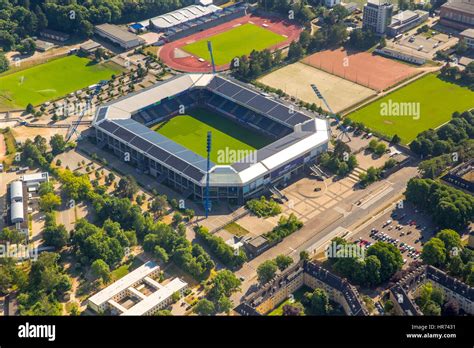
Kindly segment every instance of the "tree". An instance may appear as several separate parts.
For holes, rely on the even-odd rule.
[[[61,205],[62,201],[60,196],[53,193],[53,192],[49,192],[40,197],[39,206],[42,211],[46,212],[50,212],[57,208]]]
[[[309,260],[309,253],[305,250],[304,250],[300,252],[300,259],[305,261]]]
[[[105,261],[101,259],[96,259],[91,265],[91,271],[93,275],[97,278],[100,278],[107,282],[110,280],[110,269],[108,265]]]
[[[163,195],[158,195],[160,196],[156,196],[153,200],[150,207],[151,211],[152,211],[161,215],[166,208],[167,206],[167,197]]]
[[[446,251],[448,253],[447,257],[450,253],[455,253],[460,252],[462,248],[462,244],[460,236],[457,232],[451,229],[445,229],[443,230],[442,230],[436,234],[436,238],[440,239],[444,244]]]
[[[305,314],[303,305],[301,303],[297,302],[293,303],[284,305],[282,309],[282,315],[285,316],[302,316]]]
[[[389,313],[393,310],[394,306],[394,304],[391,300],[387,300],[384,305],[384,312]]]
[[[0,73],[1,73],[8,70],[9,68],[9,62],[5,55],[2,53],[0,53]]]
[[[444,242],[438,238],[435,237],[430,240],[424,245],[422,250],[421,257],[425,263],[436,266],[441,266],[445,264],[446,258],[446,250]]]
[[[134,177],[130,175],[128,175],[122,178],[121,178],[118,184],[118,189],[125,197],[132,198],[134,194],[138,192],[138,186]]]
[[[441,314],[441,306],[433,301],[429,301],[422,310],[424,315],[433,316],[440,316]]]
[[[277,269],[277,265],[275,261],[273,260],[267,260],[258,266],[257,271],[258,279],[260,283],[264,284],[273,279],[276,273]]]
[[[390,143],[395,145],[400,143],[401,141],[401,139],[396,133],[392,138],[390,142]]]
[[[53,246],[57,249],[61,249],[63,247],[67,244],[69,238],[69,234],[64,225],[49,224],[44,227],[43,233],[43,237],[45,244],[49,246]]]
[[[376,242],[367,249],[367,255],[368,257],[372,255],[376,256],[380,263],[380,281],[386,281],[396,272],[401,269],[403,263],[403,259],[400,250],[392,244],[381,242]],[[374,263],[374,265],[370,267],[376,267]]]
[[[293,262],[293,260],[290,256],[284,255],[278,255],[275,259],[276,264],[279,270],[282,271],[289,267]]]
[[[330,311],[329,298],[327,293],[324,289],[316,288],[313,293],[308,293],[304,295],[309,300],[311,312],[316,315],[327,315]]]
[[[155,313],[155,316],[172,316],[172,314],[170,310],[160,310]]]
[[[213,315],[216,312],[215,308],[214,303],[206,299],[200,299],[196,304],[193,310],[195,313],[200,315],[207,316]]]
[[[386,145],[383,143],[378,143],[375,149],[375,153],[380,156],[384,154],[386,150]]]
[[[165,263],[167,263],[169,259],[169,257],[165,249],[158,245],[156,245],[154,249],[154,253],[155,257],[159,259]]]
[[[6,227],[1,230],[0,235],[0,240],[16,244],[20,243],[23,239],[23,237],[22,237],[17,229],[10,229]]]
[[[222,296],[220,297],[217,304],[218,312],[222,312],[228,314],[229,314],[233,307],[234,306],[232,301],[227,297],[226,296]]]
[[[26,107],[26,112],[29,114],[34,114],[35,112],[34,106],[30,103],[28,103]]]
[[[212,279],[211,288],[208,294],[208,296],[211,300],[216,301],[223,296],[227,297],[231,296],[234,292],[238,291],[241,285],[241,281],[236,277],[234,273],[228,270],[222,270],[217,272],[216,276]]]
[[[443,309],[443,315],[446,316],[458,316],[459,314],[460,307],[458,302],[456,300],[452,299],[450,300],[444,304]]]
[[[302,45],[298,42],[293,41],[290,44],[288,52],[288,59],[291,60],[297,60],[301,58],[304,54],[304,49]]]
[[[66,142],[64,139],[63,135],[59,134],[56,134],[51,137],[50,142],[49,142],[52,149],[53,156],[63,152],[66,148],[67,143]]]

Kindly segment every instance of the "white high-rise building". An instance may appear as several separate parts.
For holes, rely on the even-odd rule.
[[[363,28],[368,28],[376,33],[381,35],[385,34],[387,26],[390,25],[392,16],[393,9],[393,5],[387,0],[370,0],[364,5],[363,16]]]

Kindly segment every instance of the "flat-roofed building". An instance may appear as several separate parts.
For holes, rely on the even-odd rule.
[[[187,283],[177,277],[165,284],[161,284],[154,279],[160,275],[160,268],[154,261],[149,261],[144,264],[88,299],[88,304],[90,308],[99,313],[109,311],[113,314],[120,315],[134,315],[138,316],[149,315],[153,315],[158,311],[167,307],[172,304],[172,295],[177,292],[182,296],[187,288]]]
[[[47,39],[56,41],[60,42],[64,42],[70,39],[70,35],[65,33],[54,30],[48,29],[43,29],[40,33],[40,37]]]
[[[130,49],[138,46],[144,43],[144,40],[138,36],[118,26],[106,23],[107,24],[103,24],[95,26],[95,33],[100,36],[105,38],[118,45],[125,49]]]
[[[470,29],[474,27],[474,0],[450,0],[441,6],[440,11],[440,24],[460,30]]]
[[[474,28],[470,28],[465,30],[460,33],[460,37],[464,40],[469,49],[473,49],[474,47]]]
[[[407,10],[397,14],[392,17],[391,24],[387,28],[387,34],[391,36],[395,36],[399,34],[403,33],[419,25],[427,20],[430,14],[426,11],[418,10],[413,11]]]
[[[38,172],[40,173],[26,174],[21,176],[20,178],[25,184],[27,188],[38,188],[41,183],[50,181],[49,180],[49,176],[48,172]]]

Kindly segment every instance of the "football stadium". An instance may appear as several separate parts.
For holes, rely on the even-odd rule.
[[[249,198],[285,185],[311,165],[319,154],[327,150],[330,135],[327,120],[319,118],[271,96],[261,93],[250,86],[223,76],[211,74],[183,74],[102,106],[97,110],[93,123],[98,146],[109,150],[142,172],[151,175],[158,181],[182,193],[183,198],[204,199],[208,176],[209,182],[209,199],[226,199],[242,203]],[[207,132],[211,133],[210,165],[208,172],[207,157]]]

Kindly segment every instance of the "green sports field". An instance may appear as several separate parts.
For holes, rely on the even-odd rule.
[[[224,154],[232,154],[232,152],[226,152],[226,148],[233,151],[246,150],[248,151],[257,150],[272,142],[272,140],[261,135],[248,130],[229,120],[207,109],[197,108],[188,112],[188,114],[176,116],[169,120],[156,125],[152,129],[161,134],[200,155],[206,158],[206,140],[208,131],[212,131],[212,137],[211,160],[215,163],[221,165],[230,164],[236,161],[232,157]]]
[[[417,134],[423,131],[431,128],[435,128],[449,121],[453,112],[457,111],[461,112],[474,107],[474,93],[467,88],[443,80],[438,78],[437,74],[429,74],[404,87],[399,89],[348,115],[351,120],[363,123],[373,130],[390,137],[396,134],[401,137],[403,143],[407,144],[416,138]],[[391,113],[383,115],[382,110],[386,109],[387,105],[393,106],[395,104],[402,105],[398,103],[418,103],[419,111],[419,117],[406,116],[394,115],[392,107],[390,107]]]
[[[215,65],[222,65],[230,63],[233,58],[250,54],[252,50],[261,50],[273,46],[286,40],[286,38],[271,31],[253,24],[247,23],[231,29],[225,32],[203,39],[182,47],[183,50],[194,55],[202,58],[210,62],[210,57],[207,46],[207,40],[212,42]]]
[[[71,55],[13,73],[0,75],[0,109],[24,108],[29,103],[36,105],[65,95],[72,92],[96,83],[104,79],[108,79],[114,74],[121,72],[120,67],[112,63],[98,64],[93,64],[91,60],[73,55]]]

